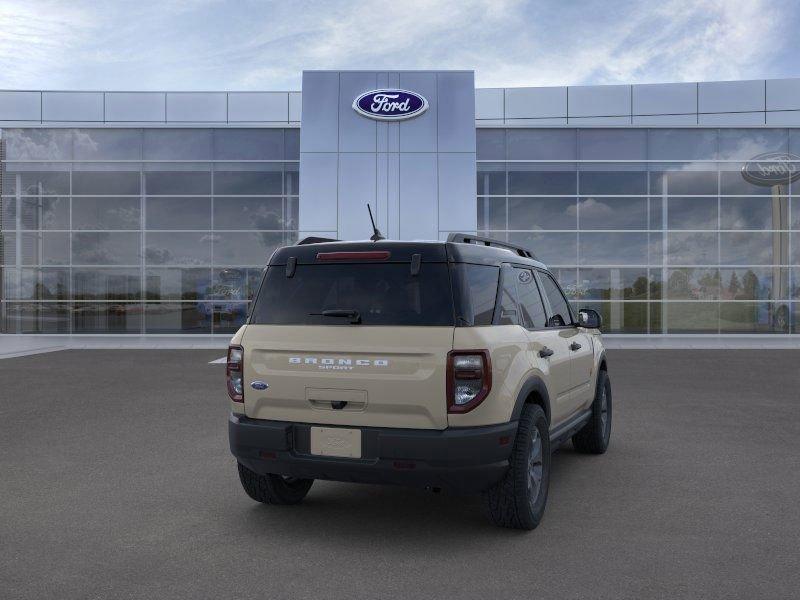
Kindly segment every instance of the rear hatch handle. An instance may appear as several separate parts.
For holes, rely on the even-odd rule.
[[[359,311],[352,309],[330,309],[328,310],[324,310],[320,313],[309,313],[310,315],[315,316],[349,318],[351,324],[361,324],[361,317]]]

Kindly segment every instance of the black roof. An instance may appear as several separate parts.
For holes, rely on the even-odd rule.
[[[270,265],[285,265],[290,257],[294,257],[298,264],[312,264],[317,262],[318,253],[346,252],[387,251],[391,257],[385,262],[396,263],[409,263],[413,254],[420,254],[421,262],[452,262],[497,265],[504,263],[514,263],[546,268],[542,263],[508,247],[482,245],[457,241],[400,241],[392,240],[368,241],[336,241],[318,242],[310,241],[302,244],[280,248],[274,252],[269,262]]]

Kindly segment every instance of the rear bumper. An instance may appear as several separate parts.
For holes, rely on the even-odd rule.
[[[428,430],[385,428],[362,428],[362,459],[356,459],[315,456],[310,453],[310,424],[262,420],[231,414],[229,418],[229,438],[231,451],[238,461],[259,474],[269,473],[304,478],[367,483],[396,484],[420,487],[436,487],[458,492],[475,492],[484,490],[500,480],[506,472],[517,426],[516,422],[480,427]]]

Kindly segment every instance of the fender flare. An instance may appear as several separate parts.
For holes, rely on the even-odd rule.
[[[542,398],[543,406],[548,422],[550,422],[551,416],[550,402],[549,393],[543,380],[538,376],[534,375],[527,379],[521,388],[517,396],[510,421],[515,421],[519,420],[524,405],[532,392],[536,392]]]

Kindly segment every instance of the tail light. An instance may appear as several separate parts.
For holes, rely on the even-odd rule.
[[[229,346],[227,357],[226,376],[228,393],[232,401],[243,402],[243,348],[240,346]]]
[[[465,413],[470,411],[480,404],[487,396],[491,388],[491,362],[488,350],[459,350],[448,352],[447,377],[447,400],[449,413]]]

